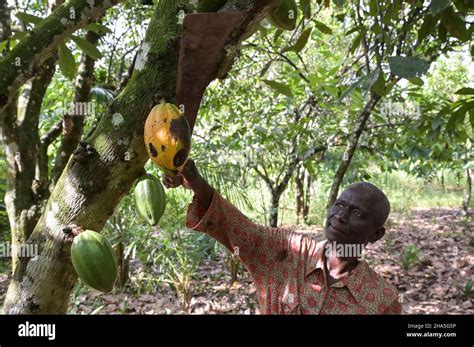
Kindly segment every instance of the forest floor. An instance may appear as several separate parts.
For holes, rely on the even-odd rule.
[[[412,209],[410,214],[404,216],[392,214],[385,237],[367,249],[365,258],[377,272],[396,286],[403,296],[403,314],[474,314],[474,218],[466,219],[456,209],[440,208]],[[255,291],[247,272],[240,273],[239,281],[230,286],[230,273],[224,261],[205,260],[200,266],[196,278],[192,282],[192,298],[188,313],[180,308],[179,301],[171,287],[164,286],[152,292],[138,294],[129,290],[119,291],[112,294],[103,294],[83,287],[71,297],[70,313],[85,314],[255,314],[257,306]],[[3,301],[10,276],[0,274],[0,304]],[[321,229],[313,227],[297,229],[298,231],[314,233],[315,237],[321,238]]]

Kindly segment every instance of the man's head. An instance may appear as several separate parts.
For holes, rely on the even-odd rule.
[[[364,182],[359,182],[351,185],[344,190],[328,211],[325,231],[327,239],[331,242],[346,244],[365,244],[375,242],[385,235],[385,228],[383,227],[388,217],[390,210],[390,204],[387,197],[382,191],[372,184]]]

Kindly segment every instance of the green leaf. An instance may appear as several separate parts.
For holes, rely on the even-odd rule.
[[[394,56],[388,58],[390,68],[391,72],[400,77],[403,78],[409,79],[414,77],[418,77],[426,73],[430,67],[430,63],[426,61],[419,58],[413,57],[408,57]]]
[[[11,40],[20,40],[29,34],[27,33],[29,32],[18,32],[14,34],[11,38]]]
[[[452,114],[446,126],[446,130],[449,132],[452,132],[458,124],[464,121],[465,115],[468,110],[469,105],[464,105],[464,106],[460,108]]]
[[[1,53],[8,43],[10,41],[7,39],[8,40],[1,41],[0,44],[0,53]]]
[[[385,96],[385,85],[386,81],[385,81],[383,72],[381,71],[379,71],[377,80],[372,84],[371,89],[376,95],[381,96]]]
[[[25,23],[31,23],[36,25],[36,24],[40,23],[43,19],[34,15],[26,13],[27,12],[18,12],[16,15],[18,19]]]
[[[369,12],[370,16],[374,17],[377,16],[378,12],[378,9],[377,0],[370,0],[369,3]]]
[[[352,54],[355,52],[355,51],[360,45],[362,38],[363,34],[361,32],[360,34],[356,36],[356,37],[353,41],[349,50],[349,53]]]
[[[473,128],[474,130],[474,108],[470,110],[469,110],[468,114],[469,113],[471,125]]]
[[[310,37],[313,28],[309,28],[302,32],[302,33],[295,44],[284,49],[283,52],[293,51],[297,53],[301,52],[306,45]]]
[[[442,13],[442,23],[445,28],[450,35],[462,41],[468,41],[471,37],[470,31],[466,29],[465,23],[463,19],[456,15],[452,9],[448,9]]]
[[[271,61],[267,62],[263,68],[260,73],[260,77],[263,77],[266,73],[272,64],[273,62],[273,60],[269,60]]]
[[[355,83],[354,83],[347,88],[341,95],[338,100],[339,103],[350,94],[351,94],[353,90],[357,88],[360,84],[365,83],[366,79],[367,81],[368,75],[360,77]]]
[[[474,139],[474,127],[471,122],[469,112],[467,112],[465,116],[464,123],[464,129],[466,133],[466,134],[469,138]]]
[[[464,87],[466,88],[463,88],[455,92],[455,94],[462,95],[469,95],[474,94],[474,88]]]
[[[263,82],[279,93],[289,97],[293,97],[293,94],[291,89],[288,85],[278,82],[270,80],[265,80],[264,78]]]
[[[317,20],[314,20],[315,25],[317,28],[317,29],[326,34],[332,35],[331,34],[333,33],[332,29],[328,27],[328,26],[321,22]]]
[[[414,84],[418,86],[422,86],[424,85],[424,81],[420,78],[418,77],[415,77],[408,79],[410,83]]]
[[[311,16],[311,0],[300,0],[300,6],[302,10],[303,14],[305,18],[310,18]]]
[[[92,23],[84,26],[84,30],[89,31],[91,31],[97,34],[102,33],[112,33],[112,32],[107,26],[97,23]]]
[[[59,66],[61,71],[65,77],[71,80],[74,79],[76,72],[76,63],[74,57],[68,47],[67,47],[64,43],[59,45],[59,62],[58,60]]]
[[[375,69],[367,75],[367,77],[363,82],[361,86],[363,90],[369,90],[379,78],[380,72],[381,71],[380,68],[377,68]]]
[[[97,101],[98,102],[102,104],[106,104],[110,101],[115,97],[115,92],[112,90],[103,87],[97,86],[96,86],[91,89],[90,93]]]
[[[452,0],[432,0],[429,6],[430,10],[433,15],[435,15],[447,8],[450,5],[451,1]]]
[[[73,35],[71,37],[74,42],[88,55],[93,59],[97,60],[101,58],[102,56],[101,54],[95,45],[88,41],[80,37]]]
[[[347,36],[355,32],[360,31],[365,27],[362,25],[358,25],[360,26],[356,26],[351,29],[344,34],[346,36]]]
[[[274,43],[276,43],[283,33],[283,30],[281,29],[277,29],[274,35],[273,42]]]
[[[447,31],[443,23],[439,23],[438,28],[438,36],[440,41],[445,42],[447,38]]]
[[[379,35],[383,33],[383,29],[381,27],[378,23],[374,23],[374,26],[373,24],[370,30],[374,33],[374,34]]]
[[[431,14],[427,14],[424,18],[423,24],[418,32],[418,39],[419,43],[421,41],[434,31],[436,27],[436,21],[432,15]]]

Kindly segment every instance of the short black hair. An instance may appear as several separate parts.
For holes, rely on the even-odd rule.
[[[347,187],[346,189],[355,188],[361,188],[365,190],[369,191],[373,194],[375,202],[374,210],[378,212],[375,216],[375,221],[378,227],[383,226],[387,220],[390,212],[390,203],[385,193],[373,184],[366,182],[356,182]]]

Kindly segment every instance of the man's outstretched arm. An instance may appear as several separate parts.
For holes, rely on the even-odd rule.
[[[193,190],[194,194],[193,202],[188,209],[187,228],[207,233],[239,257],[253,275],[260,275],[275,261],[275,257],[281,252],[290,248],[290,238],[292,233],[287,230],[262,226],[254,223],[229,202],[223,198],[201,177],[194,163],[190,158],[180,174],[174,177],[164,177],[164,183],[168,188],[182,185],[187,188]]]

